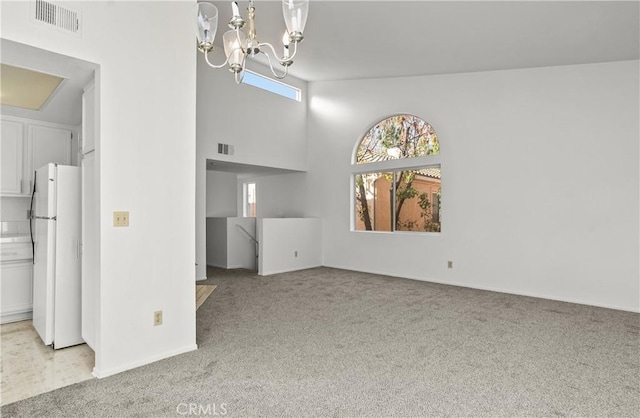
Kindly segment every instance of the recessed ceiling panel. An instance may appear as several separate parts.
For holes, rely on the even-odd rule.
[[[63,80],[63,78],[43,73],[4,64],[0,64],[0,104],[34,110],[40,110],[49,99]]]

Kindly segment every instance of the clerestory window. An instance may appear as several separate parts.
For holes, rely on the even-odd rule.
[[[441,199],[441,181],[440,146],[438,138],[432,126],[422,119],[412,115],[403,114],[391,116],[375,124],[360,141],[356,150],[353,171],[353,194],[354,198],[353,229],[360,231],[389,231],[440,232],[442,212]]]
[[[256,87],[295,101],[301,102],[301,91],[300,89],[284,83],[262,75],[245,69],[242,83]]]

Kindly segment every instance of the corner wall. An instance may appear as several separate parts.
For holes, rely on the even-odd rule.
[[[639,62],[627,62],[406,78],[310,83],[308,136],[310,161],[308,180],[310,215],[323,218],[323,265],[629,310],[640,311],[639,250]],[[388,115],[404,112],[414,114],[433,124],[441,142],[442,174],[442,234],[350,232],[351,163],[354,147],[371,126]],[[447,261],[453,260],[454,269],[447,269]]]
[[[322,220],[317,218],[264,218],[257,220],[257,234],[259,243],[258,274],[263,276],[322,266]]]

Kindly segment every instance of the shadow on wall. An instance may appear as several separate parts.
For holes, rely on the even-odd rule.
[[[217,267],[228,269],[235,269],[240,268],[257,271],[257,263],[256,259],[258,254],[256,247],[256,218],[224,217],[213,217],[207,219],[206,227],[207,265]]]

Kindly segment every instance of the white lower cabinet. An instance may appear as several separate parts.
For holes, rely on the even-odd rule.
[[[0,284],[0,305],[1,313],[0,323],[6,323],[20,321],[32,318],[33,284],[32,274],[33,270],[33,266],[31,261],[17,261],[15,262],[4,262],[0,264],[2,274]]]

